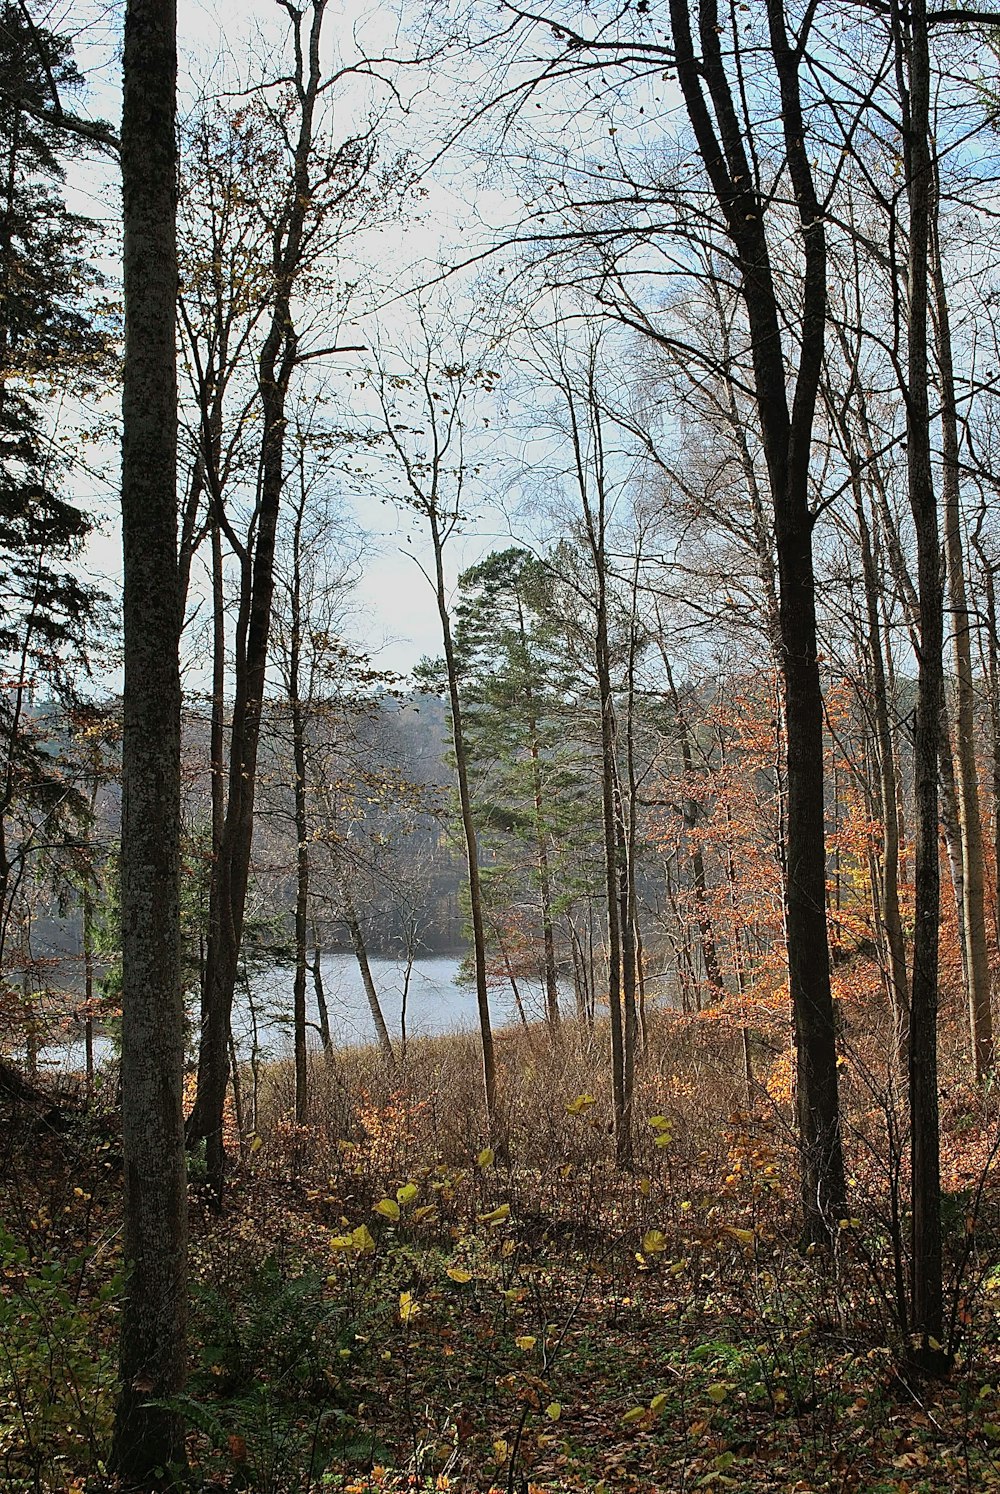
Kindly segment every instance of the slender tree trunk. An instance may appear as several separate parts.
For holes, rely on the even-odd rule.
[[[306,725],[300,689],[301,642],[303,626],[301,588],[302,562],[302,528],[305,506],[304,491],[299,498],[293,529],[290,601],[290,629],[287,688],[291,716],[294,784],[294,821],[296,840],[296,894],[294,918],[295,964],[293,987],[293,1040],[295,1083],[295,1116],[298,1126],[306,1123],[309,1108],[306,1010],[307,950],[309,919],[309,830],[306,773]]]
[[[1000,636],[998,632],[998,617],[993,566],[981,553],[984,571],[984,585],[986,608],[987,670],[989,688],[989,705],[991,752],[993,816],[993,870],[994,934],[1000,942]]]
[[[929,1366],[940,1356],[929,1340],[941,1341],[943,1304],[937,1061],[937,1031],[940,888],[938,837],[938,766],[943,697],[943,597],[937,509],[931,457],[928,387],[928,263],[932,189],[930,145],[930,68],[925,0],[911,0],[906,34],[898,21],[897,39],[904,106],[904,146],[909,218],[906,405],[908,488],[916,535],[920,636],[914,754],[916,823],[915,916],[911,1002],[910,1084],[912,1224],[912,1328],[923,1337],[923,1358]]]
[[[455,656],[444,571],[443,541],[436,513],[431,511],[430,522],[435,570],[435,588],[447,673],[461,817],[465,842],[474,951],[476,997],[480,1031],[487,1130],[492,1137],[495,1133],[497,1121],[496,1066],[487,985],[485,928],[482,900],[477,837],[472,806],[459,686],[459,675]]]
[[[871,672],[882,832],[880,859],[880,925],[884,933],[888,956],[887,983],[893,1021],[897,1058],[902,1074],[907,1072],[909,1037],[909,994],[905,947],[899,899],[899,800],[896,761],[889,714],[889,702],[879,609],[878,582],[857,461],[852,461],[852,480],[859,534],[866,605],[868,650]]]
[[[704,165],[736,251],[742,296],[749,321],[755,395],[772,498],[779,581],[779,632],[786,726],[787,782],[785,920],[796,1053],[796,1103],[802,1158],[802,1205],[806,1236],[826,1237],[844,1206],[845,1186],[840,1123],[835,1025],[827,936],[822,694],[817,649],[809,469],[817,391],[822,367],[827,319],[825,216],[815,193],[799,85],[802,50],[788,41],[783,0],[766,0],[770,50],[777,78],[786,161],[797,212],[803,263],[798,366],[791,409],[780,319],[764,220],[767,204],[758,195],[727,72],[716,0],[703,0],[699,7],[700,59],[694,51],[689,0],[669,0],[679,82]]]
[[[88,1092],[92,1086],[94,1078],[94,1022],[92,1008],[94,983],[93,932],[93,896],[88,882],[85,882],[83,892],[83,940],[85,995],[85,1069]]]
[[[550,876],[547,840],[544,822],[541,770],[537,725],[533,717],[529,720],[530,750],[532,771],[536,848],[542,919],[544,962],[544,980],[546,1003],[546,1019],[553,1033],[558,1027],[560,1019]]]
[[[186,1176],[182,1108],[183,1036],[179,927],[180,747],[179,609],[177,580],[176,193],[176,13],[173,0],[129,0],[125,34],[122,151],[126,336],[124,367],[122,470],[125,653],[121,881],[123,980],[122,1007],[122,1078],[125,1290],[121,1316],[120,1381],[111,1463],[124,1482],[150,1488],[185,1460],[182,1418],[171,1402],[184,1385],[187,1254]]]
[[[395,1063],[395,1056],[368,959],[363,933],[352,898],[345,884],[343,889],[344,918],[348,929],[375,1027],[379,1046],[390,1062]]]
[[[700,809],[697,801],[685,792],[681,806],[682,821],[690,849],[691,870],[696,904],[696,914],[703,961],[708,982],[721,995],[725,995],[725,987],[720,969],[712,924],[708,908],[707,883],[703,847],[697,832]],[[675,723],[685,785],[693,781],[694,774],[690,735],[687,720],[682,710],[668,655],[661,643],[661,651],[674,710]]]
[[[631,1108],[622,997],[622,945],[620,929],[618,816],[616,812],[616,789],[615,716],[611,683],[603,549],[603,527],[601,523],[601,536],[598,547],[598,599],[596,617],[596,660],[601,719],[601,755],[602,807],[607,895],[608,988],[612,1059],[612,1089],[617,1165],[627,1169],[632,1163]]]
[[[611,653],[609,636],[607,538],[608,512],[602,426],[596,379],[596,348],[591,348],[587,373],[586,424],[581,421],[577,395],[564,369],[561,387],[570,424],[577,482],[596,591],[594,603],[594,658],[601,726],[601,776],[607,924],[607,976],[612,1065],[612,1094],[617,1167],[625,1169],[632,1167],[633,1149],[631,1106],[635,1034],[627,1030],[630,1018],[634,1024],[634,960],[631,928],[622,930],[622,904],[628,905],[624,834],[616,749],[617,727],[611,675]],[[631,960],[630,1001],[623,1002],[623,960]]]
[[[219,921],[210,932],[195,1104],[188,1122],[188,1143],[205,1140],[208,1182],[221,1205],[224,1182],[223,1116],[229,1075],[228,1038],[241,949],[251,858],[255,789],[273,596],[276,529],[283,486],[287,395],[299,355],[291,298],[302,262],[304,234],[312,198],[311,179],[315,115],[321,84],[320,42],[326,0],[313,0],[307,26],[300,11],[292,11],[298,46],[297,103],[300,112],[287,220],[275,241],[274,262],[275,291],[273,309],[259,359],[257,375],[261,408],[260,481],[253,555],[244,558],[240,619],[237,624],[227,806],[217,869]]]
[[[321,963],[321,952],[317,940],[315,927],[313,933],[314,955],[311,968],[313,979],[314,995],[316,1000],[321,1044],[325,1053],[329,1055],[333,1045],[328,1010],[322,976]]]
[[[971,631],[961,527],[958,426],[948,300],[937,234],[932,245],[933,280],[937,317],[937,352],[941,385],[942,485],[949,607],[951,614],[956,701],[955,738],[956,781],[962,853],[965,962],[972,1052],[977,1081],[981,1081],[994,1064],[991,986],[985,916],[985,871],[974,723],[975,691],[972,664]]]

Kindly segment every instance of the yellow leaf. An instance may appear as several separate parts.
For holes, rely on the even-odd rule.
[[[645,1417],[647,1410],[643,1407],[634,1407],[623,1415],[622,1420],[623,1424],[630,1425],[637,1423]]]
[[[754,1231],[727,1225],[724,1228],[725,1233],[744,1244],[752,1244],[755,1239],[755,1235]]]
[[[399,1302],[399,1311],[401,1323],[407,1324],[421,1312],[420,1304],[415,1301],[409,1291],[400,1293]]]
[[[362,1224],[353,1230],[351,1234],[352,1248],[360,1254],[367,1254],[373,1252],[375,1248],[375,1241],[366,1224]]]
[[[559,1421],[562,1410],[561,1402],[553,1401],[546,1408],[546,1414],[549,1419],[554,1422]]]
[[[396,1196],[397,1203],[400,1207],[404,1207],[415,1200],[420,1192],[417,1184],[410,1182],[397,1189]]]
[[[330,1244],[330,1249],[334,1251],[346,1250],[352,1248],[353,1244],[353,1239],[351,1234],[342,1234],[331,1237]]]
[[[393,1222],[397,1222],[400,1218],[400,1209],[398,1203],[391,1199],[383,1198],[374,1206],[373,1211],[378,1214]]]
[[[662,1115],[656,1115],[649,1118],[648,1124],[655,1130],[661,1131],[670,1130],[672,1127],[672,1122],[669,1118]]]
[[[498,1462],[502,1462],[506,1461],[510,1451],[508,1442],[504,1439],[495,1439],[492,1445],[495,1457]]]
[[[480,1222],[491,1224],[497,1224],[502,1222],[508,1218],[510,1214],[510,1207],[509,1203],[504,1203],[491,1211],[477,1215]]]
[[[493,1164],[495,1156],[494,1151],[491,1147],[484,1147],[477,1155],[476,1159],[477,1165],[484,1170]]]
[[[659,1149],[663,1149],[670,1145],[672,1141],[672,1135],[669,1131],[665,1131],[658,1134],[654,1139],[654,1146]]]
[[[654,1415],[659,1413],[667,1403],[668,1397],[667,1393],[659,1393],[652,1398],[649,1408]]]
[[[579,1115],[595,1103],[595,1097],[589,1094],[585,1093],[579,1095],[572,1100],[566,1103],[566,1110],[569,1115]]]
[[[260,1150],[263,1144],[263,1138],[259,1135],[254,1136],[250,1148],[251,1155]]]
[[[725,1399],[728,1393],[728,1386],[720,1382],[709,1386],[707,1392],[711,1401],[716,1404],[721,1404]]]
[[[667,1238],[661,1230],[651,1229],[644,1234],[642,1242],[642,1249],[647,1254],[655,1254],[662,1253],[667,1248]]]
[[[526,1352],[534,1348],[537,1341],[536,1336],[532,1335],[521,1335],[515,1338],[515,1342],[518,1348]]]
[[[416,1222],[421,1222],[435,1215],[437,1213],[435,1204],[427,1204],[419,1207],[413,1211],[412,1219]]]
[[[683,1272],[686,1268],[688,1264],[688,1259],[684,1258],[672,1263],[669,1268],[669,1275],[676,1276]]]
[[[639,1180],[639,1188],[642,1195],[648,1197],[651,1191],[651,1183],[649,1178],[644,1177]]]
[[[453,1266],[448,1268],[446,1274],[454,1281],[460,1284],[466,1284],[472,1280],[472,1274],[462,1268]]]

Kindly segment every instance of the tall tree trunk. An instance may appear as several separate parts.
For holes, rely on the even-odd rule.
[[[294,786],[293,795],[296,844],[296,892],[294,918],[295,964],[293,987],[293,1038],[296,1124],[305,1125],[309,1108],[308,1085],[306,1006],[307,951],[309,916],[309,832],[306,771],[306,726],[300,684],[302,629],[302,532],[307,494],[302,488],[295,511],[292,540],[287,691],[291,716]]]
[[[725,987],[720,968],[707,898],[707,882],[702,842],[697,832],[700,809],[698,803],[685,789],[681,805],[682,822],[687,836],[696,906],[696,918],[705,973],[709,983],[720,995],[725,995]],[[682,709],[667,651],[661,641],[660,648],[674,712],[675,726],[685,786],[693,781],[694,772],[690,733],[686,717]]]
[[[286,346],[280,379],[276,370],[277,348],[262,359],[262,403],[264,427],[260,507],[244,638],[237,636],[236,684],[233,702],[227,806],[218,865],[219,924],[210,931],[206,973],[206,1003],[200,1036],[197,1096],[188,1124],[188,1142],[205,1139],[208,1182],[221,1202],[224,1177],[223,1116],[229,1073],[228,1039],[242,938],[251,856],[255,787],[273,593],[275,536],[282,483],[285,424],[284,401],[294,356]]]
[[[956,700],[955,739],[956,780],[962,852],[965,961],[972,1052],[977,1081],[981,1081],[994,1064],[991,986],[985,916],[985,870],[974,722],[975,692],[972,664],[970,613],[967,596],[961,522],[958,426],[949,309],[938,235],[932,234],[932,265],[937,327],[937,358],[941,383],[942,485],[949,607],[951,615]]]
[[[937,509],[932,470],[928,389],[928,264],[932,187],[930,144],[930,68],[925,0],[911,0],[905,29],[897,18],[897,53],[904,110],[903,129],[909,223],[907,306],[907,374],[906,403],[908,491],[916,534],[920,636],[914,754],[916,823],[915,916],[911,1002],[910,1085],[912,1224],[912,1282],[911,1329],[921,1335],[924,1361],[931,1365],[940,1354],[929,1342],[942,1336],[943,1302],[937,1063],[937,1030],[940,881],[939,864],[938,765],[942,710],[943,595]]]
[[[274,244],[274,302],[257,369],[262,425],[256,535],[252,556],[244,556],[240,616],[237,623],[227,805],[217,869],[218,922],[210,931],[200,1043],[196,1101],[188,1122],[188,1143],[205,1140],[208,1183],[221,1204],[224,1181],[223,1117],[229,1074],[228,1037],[242,941],[251,858],[255,790],[273,596],[276,530],[284,477],[287,396],[299,356],[293,312],[293,292],[302,264],[307,217],[312,199],[311,175],[316,111],[322,80],[320,45],[326,0],[313,0],[307,23],[302,11],[290,11],[297,38],[296,100],[299,113],[288,213]]]
[[[444,544],[436,512],[432,510],[429,515],[435,568],[434,581],[447,673],[461,817],[465,842],[471,916],[473,933],[476,997],[480,1031],[487,1130],[491,1136],[495,1136],[497,1122],[496,1067],[487,985],[485,927],[482,900],[478,845],[472,805],[459,685],[459,675],[454,647],[444,570]]]
[[[183,1421],[172,1400],[182,1388],[185,1368],[187,1248],[186,1176],[182,1104],[183,1032],[179,931],[180,745],[179,611],[177,578],[176,194],[176,14],[174,0],[129,0],[125,29],[122,153],[126,334],[123,401],[122,488],[125,656],[121,868],[122,952],[122,1078],[125,1290],[121,1316],[120,1380],[111,1463],[124,1482],[149,1487],[165,1478],[164,1470],[185,1462]]]
[[[899,899],[899,815],[897,771],[889,711],[889,699],[882,643],[878,581],[860,476],[860,464],[852,455],[852,482],[859,535],[866,606],[867,637],[872,689],[882,829],[879,863],[881,928],[884,932],[887,956],[887,984],[894,1029],[896,1054],[901,1073],[907,1073],[909,1036],[909,992],[904,938]]]
[[[993,827],[993,869],[994,935],[1000,942],[1000,636],[998,632],[998,614],[993,566],[980,549],[980,558],[983,564],[986,611],[986,665],[988,682],[991,752]]]
[[[296,894],[294,920],[295,964],[293,987],[293,1034],[295,1085],[295,1111],[297,1125],[306,1123],[309,1108],[307,1051],[306,992],[308,961],[309,862],[304,713],[298,695],[298,644],[293,642],[294,672],[290,686],[293,742],[294,802],[294,816],[296,839]]]
[[[694,53],[689,0],[669,0],[679,82],[703,163],[736,252],[741,292],[749,323],[754,389],[772,498],[779,580],[778,624],[786,722],[787,786],[785,914],[790,990],[796,1049],[796,1103],[802,1159],[802,1209],[806,1236],[826,1236],[844,1206],[845,1186],[840,1123],[835,1025],[827,934],[822,695],[817,649],[809,467],[817,392],[822,367],[827,319],[825,219],[815,191],[798,80],[805,38],[793,48],[788,38],[783,0],[766,0],[770,50],[777,78],[786,161],[797,212],[803,263],[798,364],[791,408],[778,305],[764,221],[768,203],[758,194],[727,72],[717,0],[703,0],[699,7],[700,58]]]
[[[632,1112],[635,1030],[627,1031],[630,1018],[634,1025],[634,956],[631,925],[626,932],[621,925],[623,904],[627,909],[627,855],[617,759],[617,725],[612,684],[609,621],[607,531],[609,522],[601,410],[597,387],[596,348],[591,347],[586,377],[585,422],[581,419],[577,393],[566,370],[562,367],[560,387],[565,399],[574,456],[575,473],[595,585],[593,646],[601,730],[601,779],[607,926],[607,979],[612,1065],[612,1095],[617,1167],[628,1169],[633,1161]],[[623,961],[631,960],[630,1000],[623,1003]]]
[[[543,813],[543,799],[537,722],[533,716],[529,719],[530,752],[532,772],[536,850],[542,920],[546,1019],[552,1032],[558,1028],[560,1019],[550,876],[547,839]]]
[[[88,1091],[93,1083],[95,1067],[94,1062],[94,1021],[92,1008],[94,983],[93,928],[93,895],[88,877],[84,884],[83,895],[83,933],[85,1021],[85,1071]]]

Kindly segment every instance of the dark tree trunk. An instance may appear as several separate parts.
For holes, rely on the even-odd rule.
[[[444,568],[443,540],[436,511],[429,514],[435,571],[434,581],[447,674],[461,818],[465,843],[470,905],[473,934],[476,998],[481,1041],[487,1131],[492,1138],[496,1136],[496,1066],[487,985],[485,926],[482,901],[478,846],[469,781],[458,672],[449,613]]]
[[[778,303],[765,227],[766,201],[758,194],[726,68],[717,0],[703,0],[699,8],[700,59],[694,51],[689,0],[671,0],[670,9],[679,80],[699,151],[736,253],[742,294],[749,325],[755,393],[773,506],[779,581],[778,632],[785,702],[787,808],[785,893],[789,980],[796,1046],[796,1103],[802,1159],[802,1200],[805,1234],[813,1239],[827,1234],[844,1206],[845,1188],[840,1122],[835,1027],[827,933],[822,694],[817,651],[811,514],[808,501],[809,463],[827,320],[826,245],[823,214],[815,193],[798,74],[806,38],[791,47],[781,0],[766,0],[770,47],[779,90],[786,161],[799,222],[803,260],[798,364],[791,409]]]
[[[313,930],[314,956],[311,968],[313,978],[314,994],[317,1006],[318,1022],[321,1042],[324,1052],[329,1055],[333,1047],[329,1016],[322,977],[321,962],[321,953],[317,940],[317,933]]]
[[[942,560],[931,452],[928,383],[928,263],[933,196],[930,139],[930,72],[926,0],[912,0],[906,29],[896,21],[909,219],[906,407],[908,488],[917,544],[919,620],[918,688],[914,742],[916,827],[915,900],[911,1013],[910,1075],[912,1226],[912,1278],[911,1329],[922,1338],[922,1360],[928,1368],[940,1362],[943,1306],[937,1058],[938,964],[940,903],[938,767],[943,698],[943,609]]]
[[[179,928],[180,710],[176,463],[177,425],[175,326],[177,292],[175,99],[176,91],[176,15],[173,0],[129,0],[125,33],[122,153],[126,334],[123,405],[122,486],[125,654],[121,887],[123,965],[122,1070],[125,1295],[122,1308],[120,1377],[111,1464],[126,1482],[148,1487],[164,1477],[163,1470],[184,1461],[183,1421],[169,1402],[182,1388],[185,1364],[187,1214],[182,1104],[183,1034]]]
[[[216,872],[219,919],[210,931],[200,1043],[196,1102],[188,1122],[188,1143],[205,1140],[208,1182],[221,1203],[224,1178],[223,1115],[229,1075],[228,1039],[242,940],[251,857],[256,776],[273,597],[276,530],[283,485],[287,394],[299,354],[292,310],[293,289],[301,265],[304,232],[311,199],[310,175],[315,113],[321,79],[319,47],[324,9],[323,0],[314,0],[305,46],[299,31],[298,103],[300,111],[290,205],[283,233],[275,238],[275,300],[258,367],[262,427],[259,495],[253,555],[244,559],[240,618],[237,626],[227,806]],[[302,26],[302,14],[295,12],[295,25]]]
[[[991,982],[986,928],[984,851],[975,737],[975,685],[972,663],[972,627],[967,592],[961,523],[958,422],[948,300],[938,236],[934,233],[932,249],[933,280],[937,319],[937,342],[941,395],[942,457],[942,493],[944,501],[944,529],[955,676],[955,761],[963,878],[963,927],[971,1044],[977,1081],[982,1081],[994,1064]]]

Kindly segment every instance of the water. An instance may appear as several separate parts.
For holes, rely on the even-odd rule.
[[[254,972],[250,979],[250,994],[238,987],[233,1014],[234,1041],[240,1058],[248,1058],[254,1046],[254,1031],[259,1052],[269,1059],[289,1056],[292,1050],[292,1016],[293,968],[283,964]],[[412,966],[407,1003],[407,1038],[473,1029],[478,1024],[474,987],[455,984],[461,961],[454,955],[420,959]],[[321,971],[332,1036],[337,1046],[359,1045],[376,1041],[374,1023],[355,957],[345,952],[321,955]],[[377,957],[370,960],[371,971],[391,1040],[399,1042],[405,962]],[[83,1070],[85,1061],[83,1039],[74,1035],[41,1051],[38,1061],[47,1068],[68,1071]],[[513,990],[506,980],[490,991],[491,1018],[497,1027],[518,1019]],[[518,989],[529,1020],[543,1016],[544,1002],[540,982],[518,980]],[[309,1045],[319,1048],[318,1014],[311,971],[307,976],[307,1017]],[[99,1064],[114,1053],[110,1038],[95,1036],[95,1061]],[[568,993],[563,992],[563,1010],[569,1010]]]
[[[454,955],[417,960],[412,967],[407,998],[406,1029],[408,1038],[460,1031],[478,1026],[474,986],[455,984],[460,962]],[[234,1039],[242,1057],[252,1048],[254,1014],[257,1022],[258,1048],[271,1058],[291,1052],[293,971],[290,967],[275,967],[252,978],[252,1003],[245,994],[238,994],[233,1020]],[[321,971],[332,1036],[337,1046],[366,1044],[376,1040],[374,1022],[355,958],[343,952],[321,956]],[[391,1040],[398,1041],[406,963],[387,958],[370,958],[369,965]],[[491,1018],[496,1026],[518,1019],[512,987],[505,981],[490,993]],[[544,1013],[540,983],[518,981],[518,989],[529,1020]],[[307,1018],[310,1043],[319,1046],[318,1017],[311,971],[307,975]]]

